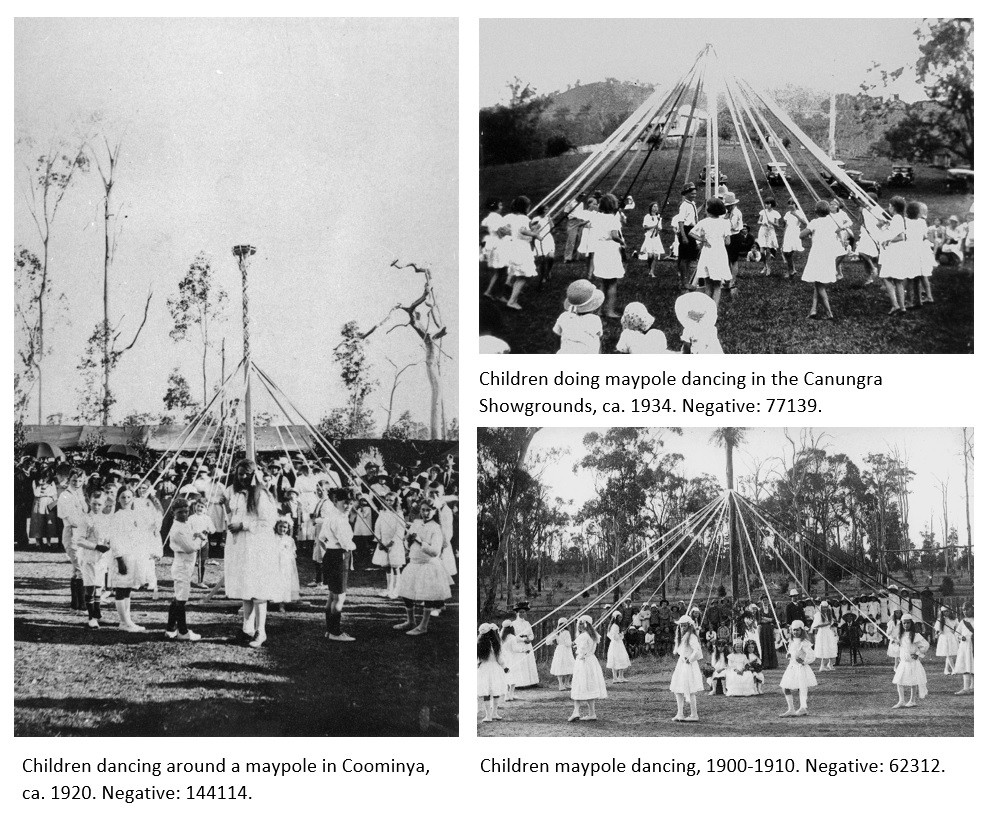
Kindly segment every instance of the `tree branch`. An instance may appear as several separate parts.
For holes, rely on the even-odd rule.
[[[150,303],[154,293],[150,290],[144,309],[143,318],[140,325],[137,330],[133,339],[126,347],[118,351],[117,354],[120,355],[130,350],[136,343],[141,332],[142,331],[147,320]]]

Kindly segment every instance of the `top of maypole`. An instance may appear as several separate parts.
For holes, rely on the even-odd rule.
[[[256,253],[256,249],[253,245],[244,244],[234,246],[232,250],[233,255],[241,259],[254,255]]]

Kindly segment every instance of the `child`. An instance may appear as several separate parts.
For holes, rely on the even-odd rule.
[[[607,667],[612,671],[612,683],[622,683],[627,682],[624,676],[624,670],[630,667],[630,659],[625,647],[621,626],[622,616],[621,612],[615,611],[612,616],[607,635],[609,640],[609,646],[607,654]]]
[[[511,212],[505,219],[506,228],[510,231],[509,240],[506,245],[507,257],[508,282],[512,289],[506,307],[518,311],[523,309],[518,300],[526,282],[538,275],[532,248],[532,241],[538,238],[538,234],[530,228],[531,223],[527,215],[531,205],[529,197],[519,196],[512,201]]]
[[[569,621],[565,618],[559,618],[555,634],[548,642],[556,646],[550,670],[550,674],[557,677],[559,691],[567,690],[570,686],[568,681],[573,672],[574,664],[574,657],[572,649],[573,641],[567,625]]]
[[[543,205],[537,208],[536,213],[530,223],[530,228],[536,236],[532,244],[538,275],[538,282],[540,286],[544,284],[551,272],[555,257],[555,244],[551,222],[547,214],[548,210],[547,206]]]
[[[714,696],[725,692],[725,683],[726,671],[728,667],[728,646],[716,637],[712,650],[711,659],[712,674],[707,679],[710,689],[709,695]]]
[[[99,596],[97,591],[103,578],[102,559],[109,550],[109,539],[107,535],[109,516],[103,513],[104,496],[103,489],[98,486],[93,489],[88,497],[89,513],[84,519],[84,525],[78,540],[80,568],[83,582],[83,590],[88,619],[87,627],[99,630],[101,613]]]
[[[784,232],[782,248],[782,257],[788,269],[784,276],[785,280],[798,276],[794,261],[794,253],[804,251],[800,232],[803,226],[807,226],[808,222],[802,210],[796,201],[792,201],[790,208],[786,211],[783,218]]]
[[[918,688],[919,698],[925,698],[928,694],[926,673],[920,658],[928,652],[929,642],[916,630],[914,616],[907,612],[901,618],[898,640],[899,652],[899,662],[892,681],[897,687],[898,701],[892,708],[913,707],[917,705],[915,695]],[[908,701],[904,702],[904,691],[907,687],[909,691]]]
[[[501,646],[500,655],[504,665],[506,674],[505,681],[506,685],[505,702],[511,702],[518,699],[515,694],[516,684],[516,673],[520,668],[519,660],[524,653],[524,644],[518,639],[511,620],[506,620],[502,622],[501,635]]]
[[[754,690],[756,694],[763,694],[763,686],[765,679],[763,672],[763,663],[760,648],[757,642],[751,639],[747,639],[744,645],[744,653],[747,658],[747,668],[752,674],[754,685]]]
[[[815,654],[806,634],[805,625],[801,620],[794,620],[790,627],[791,638],[788,644],[787,654],[788,664],[780,683],[787,702],[787,709],[780,717],[808,715],[807,703],[808,689],[816,687],[817,681],[810,665],[815,659]],[[794,710],[793,694],[797,691],[799,699],[799,709]]]
[[[818,611],[815,615],[811,629],[815,634],[815,641],[814,652],[816,657],[820,662],[820,671],[832,671],[834,662],[838,654],[838,640],[833,618],[828,601],[823,600]]]
[[[596,699],[605,699],[607,695],[606,685],[600,664],[595,654],[599,638],[593,627],[592,618],[588,615],[583,615],[578,618],[577,637],[575,643],[576,651],[571,688],[571,698],[574,703],[574,710],[567,722],[579,721],[597,721],[595,705]],[[589,715],[582,717],[580,711],[582,704],[587,704]]]
[[[722,199],[715,197],[709,199],[706,204],[706,217],[695,225],[690,233],[691,237],[700,242],[702,246],[696,274],[697,282],[703,282],[705,292],[718,305],[721,299],[721,292],[725,283],[731,281],[732,277],[727,249],[731,242],[732,232],[730,221],[725,218],[726,207]]]
[[[188,628],[186,621],[186,602],[190,599],[191,582],[195,574],[197,555],[206,542],[206,535],[200,531],[195,531],[190,521],[190,505],[186,499],[180,497],[173,506],[174,520],[169,533],[169,542],[174,555],[171,571],[174,583],[174,596],[169,608],[166,636],[171,639],[179,639],[187,641],[198,641],[202,637]]]
[[[282,584],[278,610],[282,613],[286,613],[286,605],[300,600],[300,584],[296,561],[297,553],[296,543],[291,535],[292,521],[288,515],[283,515],[276,521],[274,529],[279,545],[279,573]]]
[[[647,353],[645,347],[647,333],[653,325],[655,319],[641,302],[634,302],[627,305],[622,315],[621,324],[622,330],[616,348],[618,352],[627,354],[636,353]]]
[[[651,654],[655,656],[657,655],[656,641],[656,634],[652,626],[651,626],[650,630],[645,633],[644,640],[644,651],[647,655]]]
[[[745,645],[742,638],[734,638],[733,643],[733,652],[728,656],[725,681],[726,696],[754,696],[757,692],[753,671],[750,668],[750,660],[745,651]]]
[[[494,291],[500,277],[504,274],[507,263],[502,259],[502,236],[499,232],[506,222],[501,213],[503,205],[500,200],[494,199],[489,201],[487,205],[488,213],[481,222],[481,244],[480,259],[484,264],[486,269],[491,275],[488,286],[484,293],[485,297],[494,298],[498,296]]]
[[[933,303],[930,280],[936,262],[926,235],[928,230],[926,205],[913,200],[906,205],[906,225],[907,239],[910,245],[910,256],[913,268],[911,300],[913,308],[921,308],[924,303]]]
[[[214,529],[214,525],[207,511],[207,506],[203,498],[194,498],[191,502],[191,512],[189,516],[189,521],[194,532],[203,535],[204,541],[196,559],[196,573],[194,578],[202,587],[206,583],[204,579],[207,556],[209,552],[209,538]]]
[[[567,217],[566,230],[566,235],[563,258],[564,263],[572,262],[578,243],[578,236],[584,223],[581,216],[584,210],[585,197],[584,193],[578,193],[566,210]]]
[[[890,221],[883,227],[881,235],[880,274],[892,303],[889,315],[906,314],[906,305],[905,280],[914,275],[912,267],[913,263],[908,252],[910,247],[906,242],[906,202],[903,197],[895,196],[889,202]],[[919,259],[915,259],[917,272]]]
[[[677,714],[671,719],[675,722],[691,721],[695,723],[699,720],[696,701],[696,694],[704,690],[699,662],[702,658],[702,653],[694,622],[690,616],[685,613],[676,622],[676,633],[674,653],[677,659],[670,683],[669,690],[675,695],[677,703]],[[687,718],[683,717],[685,701],[689,704],[690,714]]]
[[[843,262],[852,251],[852,245],[854,234],[852,229],[853,221],[847,213],[841,209],[842,203],[838,198],[834,198],[829,201],[830,217],[835,223],[837,228],[836,234],[840,247],[836,259],[836,280],[843,280]]]
[[[950,609],[946,606],[942,606],[937,620],[934,626],[934,632],[937,638],[936,655],[943,658],[945,662],[943,675],[949,676],[954,674],[954,662],[958,654],[960,642],[956,630],[956,622],[950,619]]]
[[[904,612],[900,609],[896,609],[893,613],[885,632],[888,644],[886,653],[888,657],[893,659],[893,670],[897,670],[899,665],[900,647],[898,642],[901,635],[901,619]]]
[[[403,517],[398,511],[399,499],[395,492],[391,491],[384,495],[385,508],[377,518],[374,528],[374,536],[377,546],[373,556],[373,564],[386,569],[387,597],[394,600],[398,597],[398,587],[401,570],[405,564],[405,556],[404,539],[406,528]]]
[[[644,240],[639,251],[639,259],[649,259],[648,276],[655,279],[654,267],[657,260],[664,257],[664,250],[661,237],[662,219],[658,203],[651,203],[650,212],[644,217],[643,226],[645,231]]]
[[[808,316],[810,320],[817,319],[820,300],[824,306],[829,320],[834,319],[825,285],[836,282],[837,276],[836,261],[840,254],[840,241],[837,233],[839,229],[838,223],[830,215],[830,205],[824,200],[819,200],[815,206],[816,217],[800,233],[800,238],[813,237],[812,244],[802,277],[803,282],[813,283],[812,307]]]
[[[481,703],[484,716],[481,722],[489,722],[502,719],[497,713],[497,702],[506,690],[506,670],[501,659],[501,644],[498,634],[498,627],[491,623],[485,623],[478,626],[477,649],[477,695]]]
[[[596,313],[604,301],[604,293],[587,280],[576,280],[568,286],[566,299],[564,303],[564,311],[558,318],[552,330],[562,339],[558,353],[572,353],[599,354],[603,332],[602,320]]]
[[[760,249],[764,265],[764,276],[771,276],[771,262],[778,249],[778,243],[776,229],[782,216],[776,209],[776,202],[773,197],[769,197],[764,200],[764,209],[759,212],[759,229],[757,243]]]
[[[957,632],[960,642],[953,672],[963,676],[963,687],[954,694],[961,695],[974,692],[974,622],[973,608],[970,604],[964,608],[964,616],[957,625]]]
[[[872,211],[870,205],[864,205],[861,211],[861,227],[855,250],[867,273],[867,278],[863,285],[867,286],[873,284],[875,278],[878,274],[878,263],[880,255],[881,223]]]
[[[117,493],[114,512],[110,517],[108,530],[112,562],[110,584],[114,589],[115,604],[121,628],[132,633],[146,632],[146,628],[134,622],[131,615],[131,592],[145,584],[148,554],[143,519],[133,506],[135,494],[126,486],[121,486]]]
[[[675,312],[684,330],[681,337],[684,353],[697,354],[722,354],[723,350],[716,331],[717,309],[715,302],[702,292],[691,292],[679,296],[675,303]]]
[[[598,212],[589,216],[590,228],[589,244],[592,254],[591,276],[601,282],[601,287],[606,296],[606,316],[610,318],[619,318],[616,308],[616,297],[618,281],[623,278],[625,272],[622,254],[624,250],[624,241],[621,231],[621,223],[618,210],[618,202],[614,195],[606,194],[599,199]]]

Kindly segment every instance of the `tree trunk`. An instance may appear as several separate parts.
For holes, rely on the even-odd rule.
[[[44,421],[43,416],[43,394],[42,361],[44,354],[44,299],[47,286],[47,272],[49,252],[49,241],[47,235],[43,242],[43,256],[41,286],[39,291],[38,306],[39,323],[38,348],[36,359],[36,363],[38,378],[38,424],[42,425]]]
[[[109,426],[110,398],[110,334],[109,311],[109,285],[110,247],[109,226],[110,214],[109,210],[110,186],[106,186],[104,209],[104,228],[105,240],[103,290],[103,316],[104,314],[102,348],[103,382],[102,425]]]
[[[969,579],[973,583],[974,578],[973,570],[973,551],[971,521],[970,491],[969,474],[969,442],[966,428],[962,429],[964,453],[964,482],[965,494],[967,550]]]
[[[440,440],[440,390],[438,370],[438,355],[435,348],[435,344],[430,336],[426,335],[423,338],[426,353],[425,360],[430,389],[430,422],[429,426],[431,439]]]
[[[738,527],[734,510],[734,502],[732,498],[734,486],[733,445],[728,438],[726,444],[726,464],[727,486],[730,496],[729,519],[730,544],[729,561],[729,568],[731,585],[730,587],[733,604],[739,599],[739,589],[737,567],[740,551],[738,535]]]

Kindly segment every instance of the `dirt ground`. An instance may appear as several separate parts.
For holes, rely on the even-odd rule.
[[[14,558],[15,734],[35,736],[81,735],[280,736],[441,736],[457,734],[457,640],[458,606],[454,599],[424,637],[408,637],[390,627],[404,616],[401,602],[385,599],[383,574],[362,571],[352,575],[343,626],[358,641],[336,645],[324,639],[323,594],[304,588],[305,604],[284,615],[270,610],[267,645],[257,651],[232,642],[240,627],[238,603],[219,598],[206,603],[198,589],[187,609],[189,625],[204,637],[197,643],[170,641],[163,634],[170,597],[169,558],[159,564],[160,599],[144,591],[133,600],[133,618],[150,630],[145,634],[128,634],[117,629],[113,604],[103,609],[108,628],[86,630],[83,617],[69,610],[69,565],[63,553],[17,551]],[[311,580],[311,563],[299,562],[302,583]],[[220,565],[208,568],[209,583],[220,575]]]
[[[565,722],[573,709],[568,692],[557,692],[556,679],[547,674],[549,663],[540,666],[541,685],[517,692],[523,699],[501,706],[502,722],[477,723],[478,736],[707,737],[719,736],[786,737],[907,736],[913,737],[974,736],[974,696],[954,696],[962,684],[961,676],[943,677],[943,661],[931,657],[926,663],[930,694],[914,708],[891,709],[897,700],[890,664],[882,649],[863,649],[865,665],[852,668],[846,664],[831,672],[817,673],[818,686],[810,691],[808,717],[779,718],[787,706],[777,685],[784,670],[767,672],[763,695],[747,698],[698,695],[700,723],[671,723],[677,703],[668,689],[674,658],[640,657],[628,671],[629,683],[613,685],[607,670],[608,698],[597,703],[598,722]],[[843,663],[849,659],[845,649]]]

